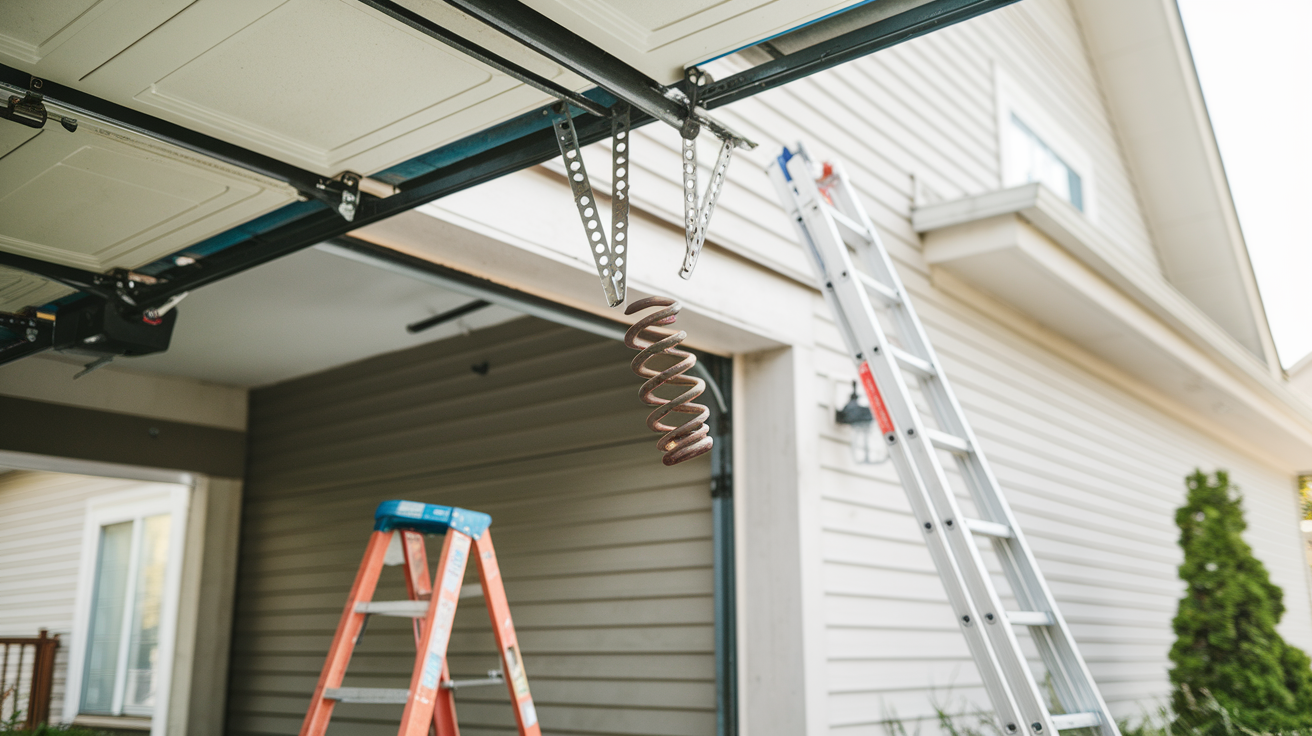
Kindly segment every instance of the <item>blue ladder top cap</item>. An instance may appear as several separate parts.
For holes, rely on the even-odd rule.
[[[491,524],[491,517],[487,514],[460,508],[400,500],[390,500],[380,504],[375,511],[375,531],[405,530],[429,534],[445,534],[449,528],[478,540]]]
[[[795,154],[786,147],[784,147],[780,156],[777,157],[782,172],[786,181],[791,181],[791,175],[787,167],[788,162]]]

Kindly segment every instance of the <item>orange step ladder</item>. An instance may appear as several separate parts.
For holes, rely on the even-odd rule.
[[[438,736],[459,736],[453,692],[463,685],[506,683],[511,696],[519,736],[541,736],[539,727],[488,527],[491,516],[459,508],[395,500],[381,503],[375,513],[375,527],[353,585],[299,736],[324,736],[336,703],[405,704],[398,736],[427,736],[431,725]],[[409,689],[341,687],[347,666],[370,614],[413,617],[417,650]],[[504,677],[492,671],[487,680],[452,682],[446,662],[446,653],[471,546],[477,559],[482,590],[492,624],[494,638],[501,655]],[[409,601],[372,601],[393,533],[400,533]],[[441,534],[445,536],[434,579],[430,583],[423,534]]]

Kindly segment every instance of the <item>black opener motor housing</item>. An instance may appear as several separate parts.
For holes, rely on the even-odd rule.
[[[99,357],[110,356],[140,356],[167,350],[177,317],[177,310],[169,311],[157,320],[158,324],[146,323],[140,316],[125,317],[105,301],[95,298],[88,298],[59,310],[56,317],[52,347],[56,350]]]

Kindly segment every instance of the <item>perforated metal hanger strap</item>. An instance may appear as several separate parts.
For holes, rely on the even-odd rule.
[[[552,120],[558,144],[562,154],[573,197],[586,233],[588,246],[593,255],[608,306],[615,307],[624,302],[626,287],[626,259],[619,254],[627,251],[627,235],[616,249],[608,242],[604,234],[593,191],[584,165],[582,153],[567,104],[561,103],[554,106]],[[616,180],[616,192],[623,192],[623,220],[616,219],[612,224],[612,235],[624,234],[627,227],[628,200],[627,191],[627,166],[615,162],[612,169],[616,172],[624,168],[624,188]],[[626,108],[621,114],[624,121],[613,123],[613,130],[624,133],[624,152],[614,150],[613,158],[623,153],[627,164],[629,115]],[[613,200],[612,213],[618,213],[617,203]]]
[[[689,91],[689,114],[681,131],[683,142],[681,156],[686,253],[679,275],[685,279],[690,279],[704,244],[710,221],[716,202],[721,191],[734,148],[738,145],[739,141],[733,138],[723,138],[713,173],[704,193],[699,192],[697,150],[696,139],[701,127],[696,121],[693,114],[698,105],[701,86],[712,81],[710,75],[696,68],[688,68],[685,73]]]
[[[612,121],[612,199],[611,247],[613,252],[613,272],[617,274],[617,290],[620,302],[624,301],[625,293],[629,243],[628,228],[630,209],[629,188],[630,132],[630,106],[620,102],[614,110]]]

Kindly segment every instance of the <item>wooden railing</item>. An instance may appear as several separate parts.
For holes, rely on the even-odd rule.
[[[59,635],[49,636],[47,630],[41,629],[37,637],[0,637],[0,724],[23,724],[26,729],[33,730],[39,725],[48,722],[52,691],[55,654],[59,644]]]

